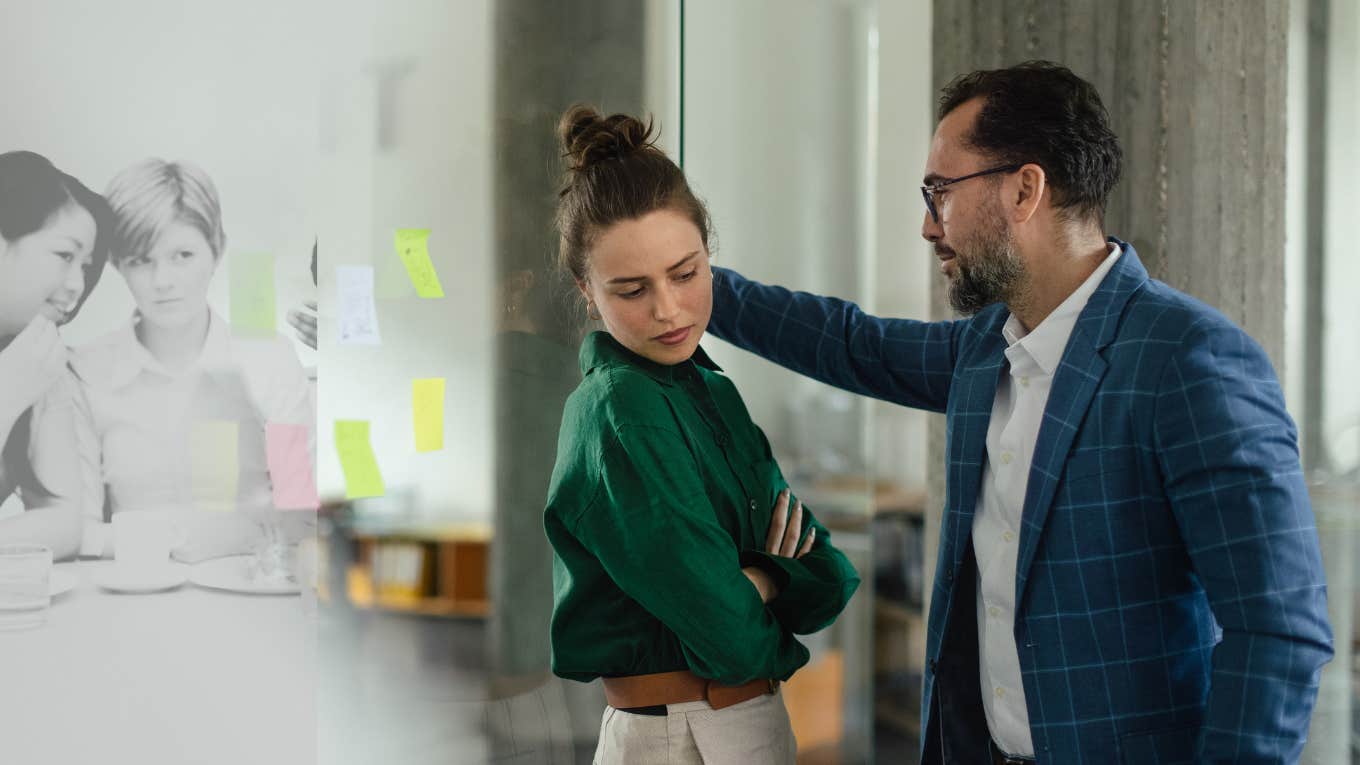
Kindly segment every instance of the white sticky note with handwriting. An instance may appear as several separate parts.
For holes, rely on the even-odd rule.
[[[379,345],[381,341],[374,298],[374,270],[372,266],[337,266],[338,344],[357,345]]]

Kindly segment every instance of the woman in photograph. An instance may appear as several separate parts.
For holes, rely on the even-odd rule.
[[[555,601],[551,627],[553,672],[579,682],[602,677],[608,701],[596,754],[597,763],[794,763],[796,747],[778,685],[808,661],[808,651],[793,635],[818,631],[836,619],[860,580],[821,524],[791,495],[762,430],[754,424],[736,389],[698,345],[712,313],[708,212],[691,191],[682,171],[652,143],[651,129],[629,115],[602,116],[590,107],[574,107],[563,116],[558,132],[570,164],[559,200],[560,259],[586,300],[588,314],[606,327],[587,336],[578,355],[584,379],[566,403],[544,524],[555,553]]]
[[[75,352],[72,364],[81,381],[87,421],[97,453],[89,462],[98,466],[96,503],[106,520],[126,509],[174,511],[203,510],[271,510],[271,481],[266,456],[266,424],[306,425],[309,461],[314,450],[315,412],[308,380],[289,342],[277,334],[267,337],[238,337],[207,302],[210,284],[224,256],[226,242],[218,193],[210,178],[193,164],[147,159],[121,171],[110,183],[106,195],[113,212],[114,230],[111,259],[137,305],[129,323]],[[211,540],[190,530],[191,543],[199,552],[179,556],[189,559],[232,551],[242,526],[229,521],[225,539]]]
[[[0,543],[27,542],[50,546],[55,558],[71,557],[79,550],[83,524],[81,472],[77,459],[76,387],[67,367],[67,350],[56,328],[73,318],[100,278],[106,260],[111,217],[105,200],[34,152],[16,151],[0,154],[0,445],[0,503],[17,492],[26,511],[0,520]]]

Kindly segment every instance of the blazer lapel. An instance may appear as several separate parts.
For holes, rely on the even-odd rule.
[[[1031,565],[1072,443],[1108,365],[1088,339],[1075,329],[1054,378],[1035,447],[1022,514],[1017,565],[1016,604],[1020,604]]]
[[[1112,238],[1124,251],[1082,311],[1054,377],[1036,444],[1023,508],[1017,565],[1016,604],[1021,609],[1029,573],[1072,445],[1108,367],[1101,352],[1115,337],[1124,308],[1131,296],[1147,281],[1148,277],[1132,246]]]

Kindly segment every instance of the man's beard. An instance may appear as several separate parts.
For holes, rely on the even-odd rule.
[[[1016,254],[1010,232],[998,215],[992,218],[993,225],[954,249],[957,276],[950,281],[948,299],[954,310],[964,315],[973,315],[989,305],[1000,302],[1012,303],[1022,292],[1027,276],[1023,262]]]

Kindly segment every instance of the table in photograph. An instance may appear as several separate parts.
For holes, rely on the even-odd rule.
[[[0,762],[15,765],[74,765],[97,762],[184,765],[310,763],[316,760],[315,627],[298,596],[247,595],[200,588],[189,581],[174,591],[149,594],[116,594],[99,589],[90,575],[111,561],[95,560],[56,564],[55,569],[76,574],[76,588],[54,598],[43,627],[0,635]]]

